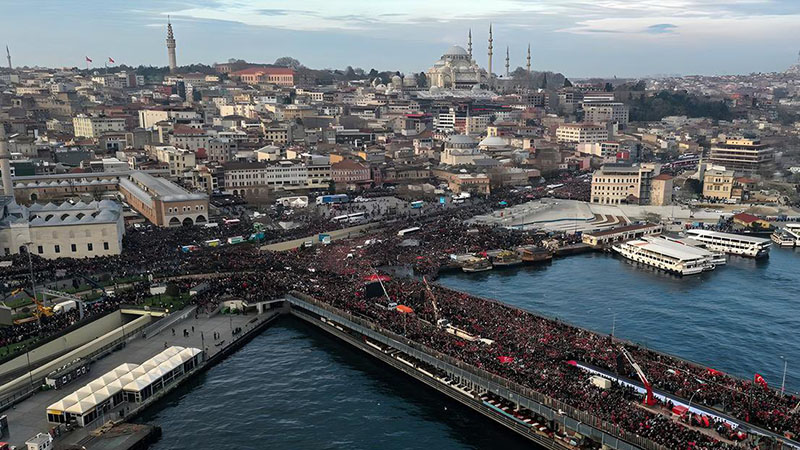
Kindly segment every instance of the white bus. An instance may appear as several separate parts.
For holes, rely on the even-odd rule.
[[[334,222],[339,223],[343,222],[347,222],[349,218],[349,215],[345,214],[345,215],[336,216],[331,219]]]
[[[401,237],[406,235],[415,233],[421,230],[421,228],[419,227],[413,227],[405,229],[399,231],[397,235]]]
[[[359,223],[360,223],[365,220],[365,213],[363,212],[359,212],[357,213],[349,214],[348,217],[348,222],[352,224]]]

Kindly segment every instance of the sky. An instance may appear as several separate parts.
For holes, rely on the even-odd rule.
[[[344,68],[348,66],[407,72],[426,71],[451,44],[466,47],[468,30],[472,29],[474,58],[486,68],[488,28],[492,22],[494,31],[494,73],[504,73],[506,47],[510,47],[511,69],[525,65],[526,45],[531,44],[534,70],[559,71],[570,77],[635,77],[662,74],[733,74],[780,71],[797,62],[800,39],[800,0],[192,0],[0,0],[0,45],[9,45],[14,65],[83,66],[86,55],[99,67],[111,56],[118,64],[167,65],[165,43],[167,16],[172,22],[177,42],[178,64],[223,62],[233,58],[269,63],[282,56],[291,56],[311,68]]]

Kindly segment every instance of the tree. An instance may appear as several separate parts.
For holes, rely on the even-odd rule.
[[[301,67],[305,67],[298,61],[299,60],[286,56],[275,59],[274,65],[288,67],[296,70]]]
[[[415,77],[417,86],[422,87],[427,86],[428,82],[426,74],[423,72],[421,72],[415,75]]]
[[[544,73],[542,78],[541,87],[543,89],[547,89],[547,73]]]
[[[346,80],[353,80],[357,78],[357,76],[352,66],[347,66],[346,70],[344,75]]]

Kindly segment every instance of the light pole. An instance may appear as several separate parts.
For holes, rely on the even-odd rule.
[[[611,334],[612,338],[615,334],[615,332],[616,318],[617,314],[612,308],[608,308],[608,311],[612,313],[612,327]]]
[[[780,356],[780,358],[784,361],[784,365],[782,381],[781,388],[781,395],[784,396],[785,390],[785,385],[788,362],[788,361],[784,356]]]
[[[22,245],[26,246],[30,272],[31,282],[34,300],[34,304],[38,300],[35,287],[35,281],[32,262],[31,251],[30,247],[32,244],[32,242],[27,242]]]
[[[689,422],[690,427],[691,425],[691,420],[692,416],[691,409],[691,404],[694,397],[699,391],[700,393],[700,389],[696,389],[693,393],[689,400],[689,402],[687,407],[687,411]]]

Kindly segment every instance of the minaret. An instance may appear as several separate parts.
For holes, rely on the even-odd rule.
[[[531,49],[530,44],[528,44],[527,55],[527,70],[529,77],[531,74]]]
[[[469,29],[468,38],[468,52],[470,60],[472,60],[473,56],[472,45],[472,41],[471,28]]]
[[[508,79],[510,72],[509,73],[510,64],[509,47],[507,46],[506,62],[505,66],[506,70],[506,74],[505,75]]]
[[[491,23],[489,28],[488,51],[488,82],[490,89],[493,85],[492,59],[493,53],[493,46],[492,27]]]
[[[3,195],[8,196],[14,196],[13,185],[11,177],[10,155],[8,148],[4,124],[0,122],[0,176],[2,177]]]
[[[8,45],[6,45],[7,56],[8,66],[9,70],[13,70],[13,66],[12,65],[10,51]]]
[[[176,58],[176,42],[174,36],[172,27],[168,16],[167,38],[166,43],[168,54],[170,73],[174,73],[177,67]]]

